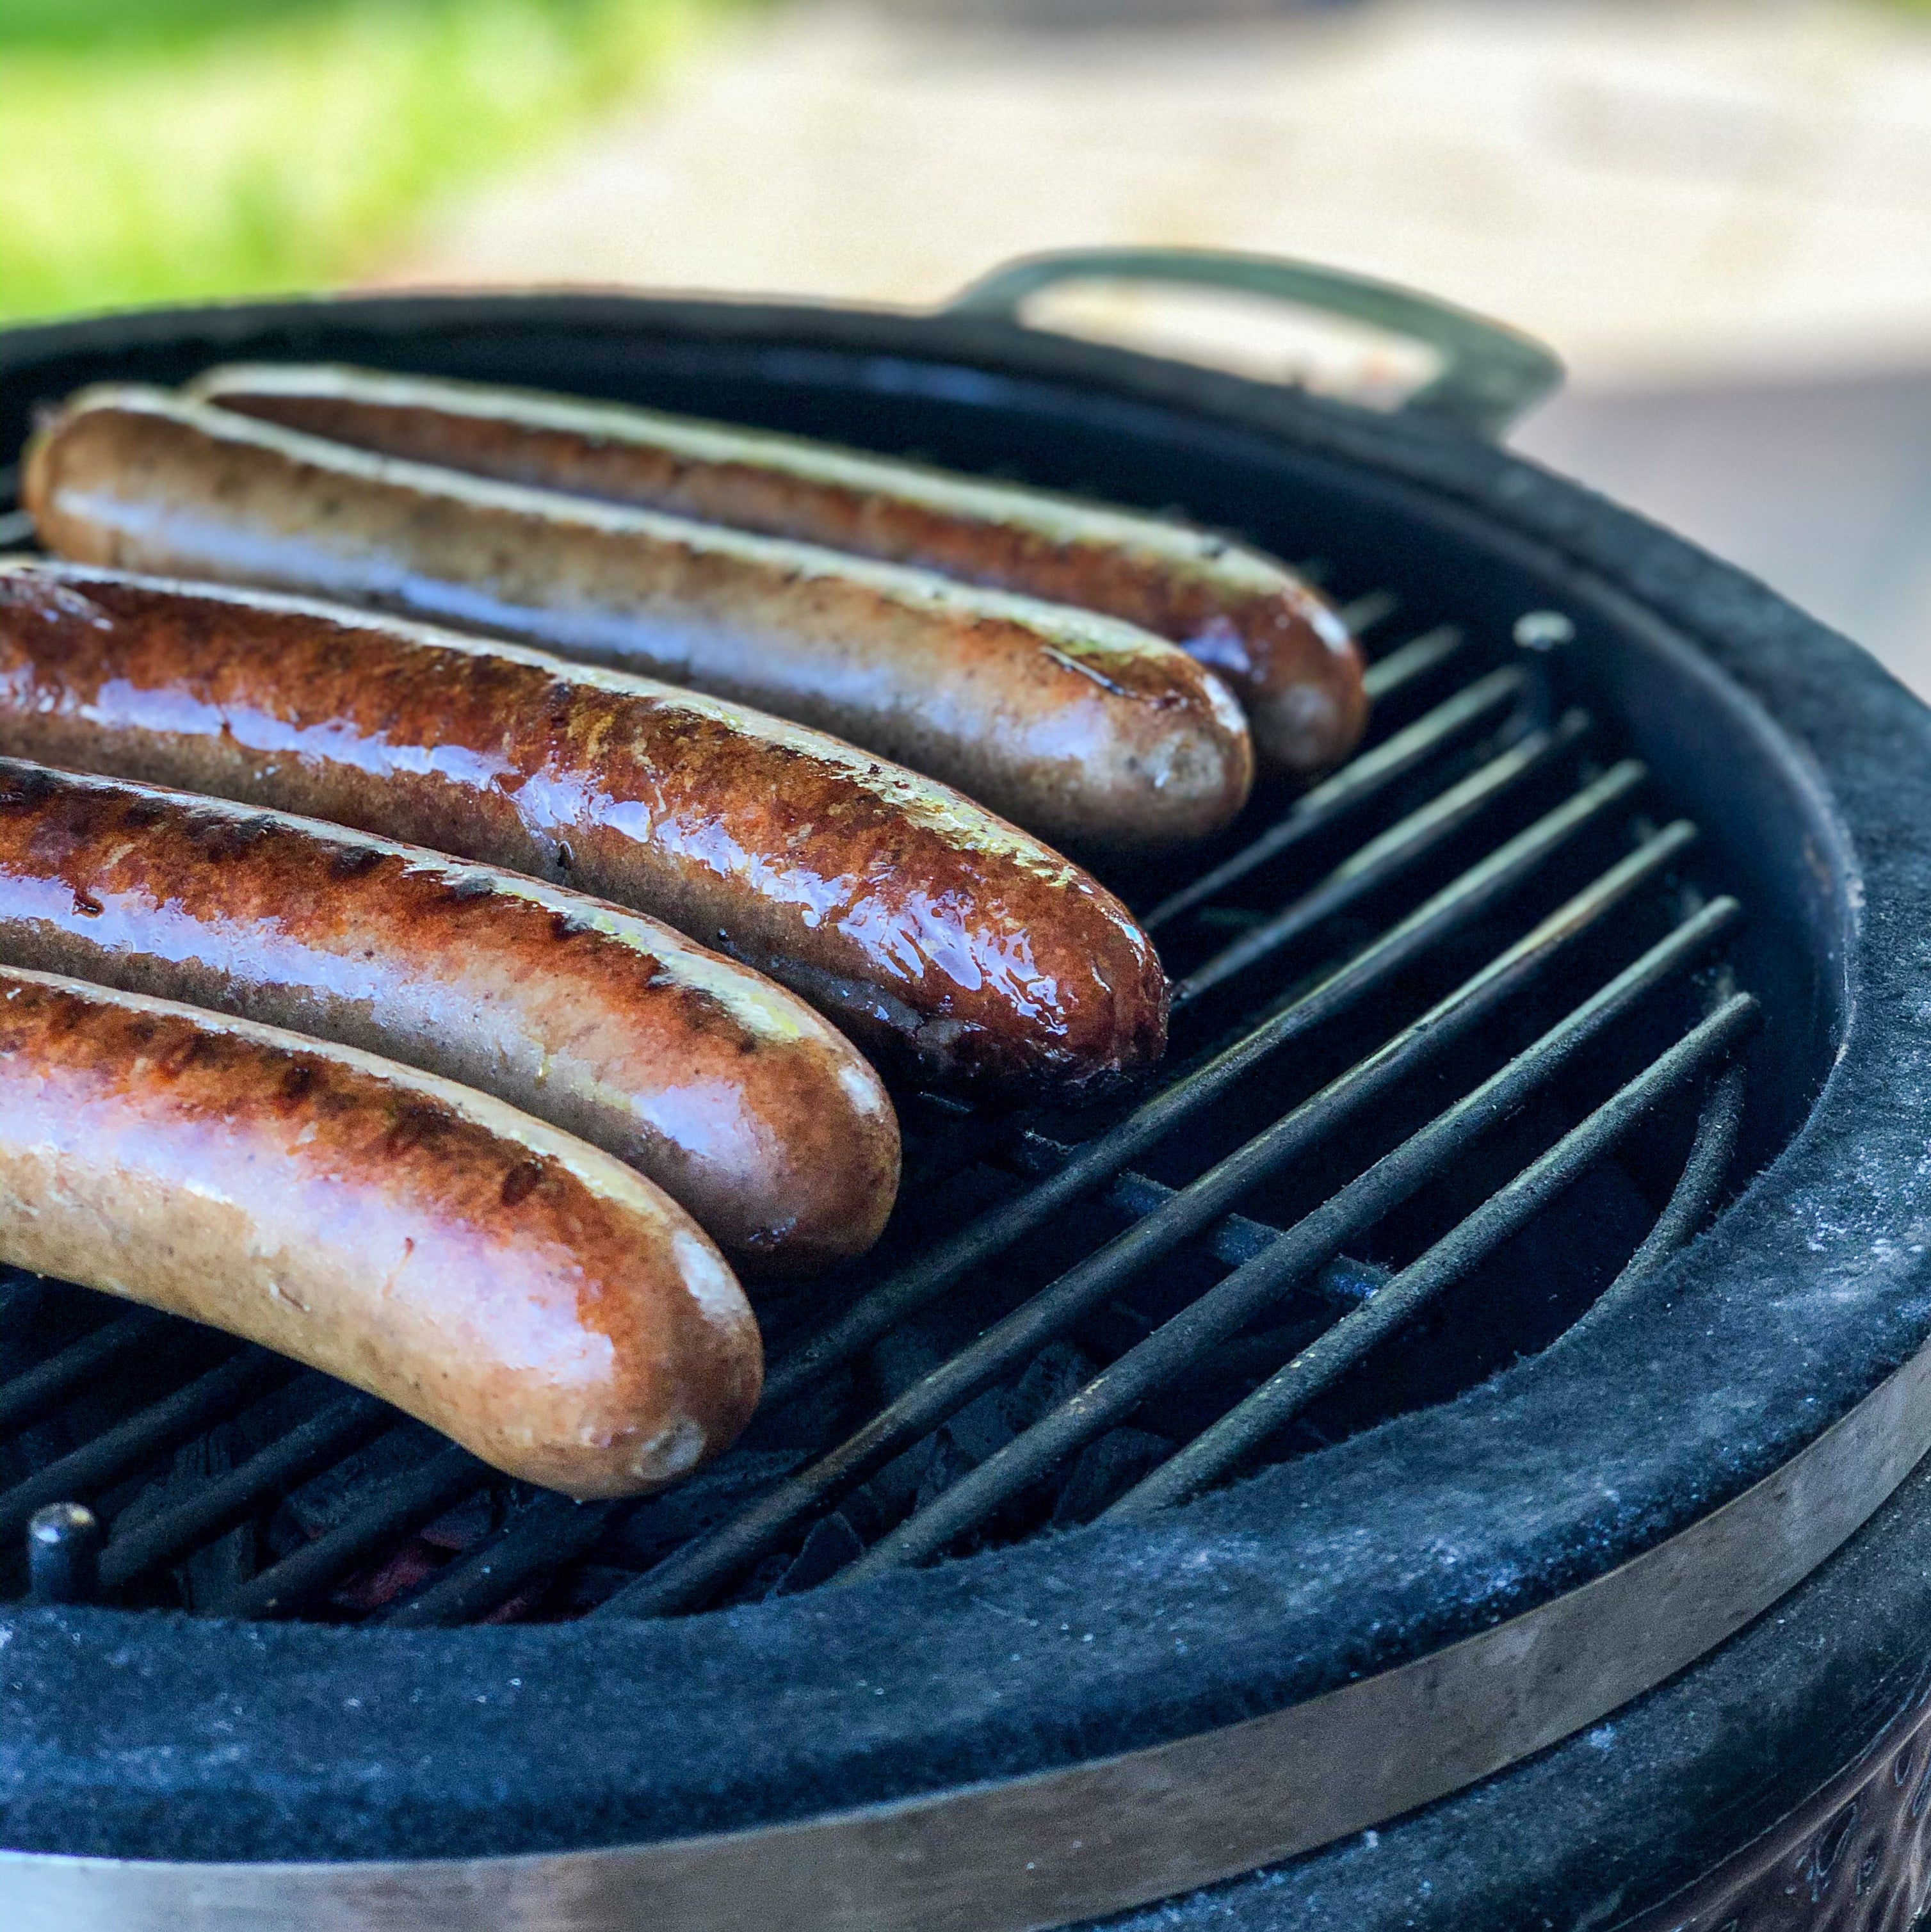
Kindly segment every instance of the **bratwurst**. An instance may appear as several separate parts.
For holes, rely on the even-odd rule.
[[[728,1444],[750,1416],[761,1385],[760,1340],[743,1294],[719,1253],[680,1208],[622,1162],[483,1096],[349,1048],[58,976],[0,968],[0,1258],[220,1328],[356,1384],[432,1425],[505,1473],[582,1498],[639,1493],[673,1480]]]
[[[1076,866],[956,794],[823,735],[720,700],[505,646],[288,598],[23,560],[0,563],[0,753],[268,806],[550,879],[650,914],[784,982],[862,1040],[905,1052],[922,1074],[1003,1094],[1066,1101],[1102,1092],[1157,1061],[1165,1042],[1167,984],[1151,944],[1117,900]]]
[[[113,778],[79,776],[0,758],[0,960],[207,1007],[361,1048],[478,1088],[625,1160],[669,1192],[726,1249],[764,1272],[802,1272],[864,1251],[881,1230],[895,1193],[900,1150],[895,1114],[877,1076],[840,1034],[790,992],[649,919],[568,890],[310,820]]]
[[[1335,611],[1282,564],[1258,552],[1175,521],[790,436],[638,409],[472,383],[327,366],[235,365],[210,370],[189,386],[190,393],[274,423],[400,458],[445,465],[518,484],[570,490],[937,571],[958,579],[1103,612],[1177,644],[1227,677],[1246,709],[1263,760],[1291,773],[1309,774],[1339,762],[1360,736],[1368,710],[1359,656]]]
[[[1210,834],[1239,812],[1252,782],[1252,746],[1237,704],[1216,676],[1174,645],[1116,620],[794,542],[382,458],[148,388],[114,387],[83,392],[41,433],[26,462],[22,496],[49,548],[80,560],[296,591],[455,625],[742,701],[829,732],[950,784],[1042,837],[1089,849],[1170,847]]]

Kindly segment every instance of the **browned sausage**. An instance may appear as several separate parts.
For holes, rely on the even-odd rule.
[[[1171,846],[1214,831],[1239,812],[1252,780],[1252,746],[1238,705],[1216,676],[1175,646],[1117,620],[792,542],[380,458],[151,390],[121,387],[86,392],[44,432],[28,462],[26,500],[49,547],[84,560],[316,593],[362,606],[442,620],[744,701],[841,736],[949,783],[1041,836],[1089,848]]]
[[[650,920],[573,891],[337,827],[229,802],[0,758],[0,960],[223,1011],[362,1048],[478,1088],[624,1159],[670,1193],[722,1245],[766,1271],[802,1272],[865,1250],[877,1238],[895,1196],[899,1150],[895,1114],[876,1075],[839,1034],[790,993]]]
[[[439,1429],[504,1472],[580,1497],[628,1494],[661,1486],[729,1444],[750,1415],[761,1384],[757,1326],[729,1267],[691,1220],[651,1184],[616,1160],[479,1094],[346,1048],[58,976],[0,968],[0,1258],[219,1327],[355,1384]]]
[[[1067,1100],[1101,1090],[1154,1063],[1164,1046],[1166,983],[1150,943],[1117,900],[1080,869],[958,795],[806,728],[627,676],[292,598],[26,560],[0,565],[0,753],[257,802],[558,880],[653,915],[779,978],[865,1040],[907,1048],[926,1072],[1015,1094]]]
[[[1175,521],[789,436],[645,410],[498,387],[323,366],[240,365],[208,371],[189,389],[230,410],[394,457],[446,465],[515,483],[567,490],[864,554],[1108,614],[1174,641],[1226,676],[1246,709],[1263,760],[1293,773],[1312,773],[1339,761],[1360,736],[1368,712],[1359,656],[1333,610],[1284,566],[1260,553]]]

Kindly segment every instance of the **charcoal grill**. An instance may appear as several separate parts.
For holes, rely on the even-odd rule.
[[[1927,1582],[1909,1539],[1931,1501],[1911,1472],[1931,1439],[1931,1275],[1918,1186],[1927,1156],[1931,719],[1870,661],[1734,571],[1483,440],[1555,374],[1534,346],[1411,297],[1258,262],[1087,256],[1012,270],[936,316],[613,296],[380,297],[139,313],[0,337],[0,449],[16,448],[37,404],[105,377],[175,381],[219,358],[325,358],[548,386],[776,427],[1191,514],[1301,562],[1340,602],[1370,650],[1375,726],[1354,761],[1301,797],[1267,792],[1207,852],[1107,876],[1150,923],[1176,982],[1174,1054],[1150,1088],[1100,1115],[993,1114],[907,1090],[904,1198],[878,1253],[833,1279],[759,1293],[772,1372],[758,1420],[729,1456],[660,1498],[583,1506],[509,1484],[373,1400],[181,1323],[28,1276],[0,1288],[0,1535],[13,1604],[0,1616],[0,1888],[33,1924],[1017,1929],[1129,1912],[1122,1925],[1613,1923],[1660,1905],[1786,1814],[1799,1816],[1821,1898],[1837,1811],[1805,1813],[1874,1735],[1911,1755]],[[1434,342],[1444,374],[1393,416],[1025,327],[1015,304],[1057,277],[1100,272],[1213,278],[1341,308]],[[1921,1801],[1903,1779],[1873,1900],[1903,1900]]]

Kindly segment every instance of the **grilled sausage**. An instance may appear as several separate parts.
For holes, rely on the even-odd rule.
[[[62,976],[0,968],[0,1258],[221,1328],[355,1384],[431,1424],[504,1472],[580,1497],[629,1494],[661,1486],[729,1444],[751,1413],[762,1378],[758,1330],[729,1268],[695,1224],[661,1191],[617,1160],[485,1096],[351,1049]]]
[[[899,1153],[895,1116],[877,1077],[842,1037],[791,994],[653,921],[569,890],[328,825],[136,784],[0,758],[0,959],[235,1014],[359,1048],[478,1088],[625,1160],[667,1191],[725,1248],[767,1272],[799,1273],[862,1251],[877,1238],[895,1195]]]
[[[1166,984],[1151,944],[1117,901],[1080,869],[957,794],[805,728],[619,674],[568,666],[539,654],[286,598],[25,560],[0,564],[0,753],[266,805],[558,880],[655,916],[780,980],[866,1040],[906,1050],[923,1072],[997,1092],[1066,1101],[1099,1092],[1152,1064],[1164,1047]]]
[[[1256,551],[1174,521],[790,436],[637,409],[461,382],[319,366],[238,365],[208,371],[189,390],[227,409],[397,458],[445,465],[517,484],[566,490],[870,556],[1108,614],[1176,643],[1227,677],[1246,709],[1263,760],[1296,775],[1312,773],[1339,761],[1360,736],[1368,711],[1358,654],[1333,610],[1282,564]]]
[[[1252,782],[1252,751],[1244,718],[1219,678],[1171,644],[1117,620],[795,543],[383,458],[149,389],[87,392],[43,435],[29,466],[28,503],[49,546],[82,560],[319,594],[361,606],[445,621],[743,701],[841,736],[952,784],[1042,836],[1090,848],[1172,846],[1214,831],[1238,813]]]

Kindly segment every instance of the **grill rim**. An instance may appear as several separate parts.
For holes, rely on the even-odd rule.
[[[1774,1165],[1731,1210],[1715,1237],[1735,1246],[1742,1222],[1762,1219],[1766,1195],[1789,1192],[1806,1162],[1828,1171],[1843,1162],[1817,1160],[1825,1118],[1848,1111],[1853,1118],[1870,1103],[1856,1089],[1861,1082],[1882,1083],[1886,1053],[1897,1046],[1897,1029],[1869,1022],[1872,1006],[1918,988],[1880,983],[1871,970],[1871,950],[1858,946],[1859,909],[1851,902],[1856,874],[1841,821],[1835,822],[1825,788],[1834,783],[1860,800],[1859,820],[1876,852],[1861,914],[1865,921],[1922,918],[1923,879],[1912,875],[1925,849],[1922,789],[1911,784],[1912,756],[1904,742],[1926,741],[1926,714],[1860,653],[1744,577],[1630,514],[1600,503],[1524,462],[1420,424],[1370,417],[1341,406],[1262,388],[1236,379],[989,323],[762,305],[574,297],[422,298],[391,297],[321,304],[247,305],[213,310],[159,313],[22,332],[0,340],[0,379],[49,356],[124,350],[130,341],[177,344],[194,362],[259,345],[262,329],[289,331],[288,355],[328,353],[328,344],[298,339],[334,319],[384,327],[403,336],[424,328],[481,327],[512,312],[523,321],[674,339],[694,337],[707,346],[721,339],[844,354],[875,352],[934,370],[934,382],[982,395],[1006,377],[1072,388],[1072,406],[1092,408],[1096,394],[1119,406],[1171,411],[1234,438],[1286,442],[1295,450],[1366,469],[1485,520],[1480,537],[1492,547],[1504,534],[1601,580],[1612,594],[1620,588],[1645,599],[1653,612],[1686,631],[1724,672],[1771,703],[1785,727],[1765,725],[1780,740],[1797,719],[1820,774],[1809,786],[1820,859],[1844,894],[1840,979],[1849,1016],[1840,1058],[1809,1121]],[[367,1664],[370,1646],[395,1646],[411,1660],[399,1678],[419,1684],[449,1673],[466,1679],[529,1668],[560,1642],[567,1669],[612,1684],[636,1683],[643,1650],[679,1651],[676,1625],[578,1630],[405,1634],[391,1630],[331,1631],[295,1627],[243,1632],[202,1624],[175,1630],[179,1646],[197,1652],[226,1645],[229,1669],[247,1659],[250,1692],[259,1696],[271,1664],[276,1678],[315,1671],[326,1680],[343,1658],[358,1652],[358,1666]],[[1802,1419],[1801,1434],[1767,1438],[1723,1471],[1720,1487],[1693,1498],[1688,1514],[1705,1511],[1781,1460],[1793,1441],[1809,1438],[1841,1414],[1922,1341],[1927,1312],[1921,1294],[1882,1334],[1867,1328],[1855,1360],[1837,1362],[1830,1394]],[[995,1580],[1009,1597],[1024,1576],[1051,1600],[1053,1560],[1073,1547],[1072,1538],[1055,1540],[1052,1550],[1006,1552],[998,1561],[890,1577],[863,1588],[926,1602],[970,1606]],[[13,1656],[27,1665],[23,1646],[48,1654],[49,1695],[81,1655],[87,1669],[109,1670],[112,1652],[127,1636],[128,1612],[28,1612],[13,1621]],[[1156,1709],[1144,1697],[1138,1707],[1143,1734],[1134,1738],[1022,1736],[979,1767],[979,1775],[1005,1777],[1201,1729],[1199,1706],[1177,1708],[1177,1698]],[[360,1826],[352,1816],[297,1818],[291,1805],[277,1822],[284,1847],[227,1856],[355,1856],[379,1802],[367,1798]],[[1251,1532],[1254,1505],[1280,1502],[1277,1472],[1190,1508],[1180,1529],[1210,1534],[1216,1527]],[[745,1640],[746,1708],[767,1699],[772,1672],[757,1673],[760,1624],[773,1621],[769,1606],[702,1619],[691,1628]],[[1637,1504],[1581,1558],[1591,1572],[1681,1525]],[[575,1828],[560,1839],[541,1832],[516,1849],[654,1835],[574,1796],[563,1802],[576,1810]],[[484,1779],[501,1762],[507,1738],[487,1736],[470,1711],[462,1774]],[[821,1629],[801,1647],[807,1655],[822,1646],[826,1619],[844,1612],[846,1604],[817,1604],[808,1596],[775,1607],[787,1627]],[[479,1849],[502,1849],[531,1824],[486,1807],[470,1820],[471,1840]],[[154,1817],[122,1818],[118,1844],[109,1838],[94,1847],[138,1856],[166,1828]],[[1492,1582],[1489,1592],[1453,1604],[1464,1630],[1492,1620],[1498,1604],[1510,1604],[1508,1589]],[[1223,1670],[1224,1688],[1237,1707],[1241,1700],[1282,1701],[1276,1688],[1262,1692],[1259,1672]],[[1782,632],[1783,650],[1775,659],[1753,658],[1736,633],[1755,625]],[[1394,1634],[1393,1650],[1429,1648],[1455,1625],[1455,1618],[1428,1630],[1412,1625]],[[1685,1270],[1674,1263],[1644,1285],[1643,1306],[1663,1303]],[[1056,1643],[1045,1642],[1026,1662],[1030,1672],[1063,1672],[1068,1660]],[[82,1699],[69,1698],[55,1708],[75,1720],[68,1734],[79,1744],[91,1736]],[[34,1685],[15,1696],[13,1738],[31,1734]],[[145,1728],[167,1729],[151,1678],[141,1693]],[[40,1837],[17,1806],[4,1834],[16,1846]],[[1111,1532],[1076,1532],[1087,1573]],[[177,1735],[191,1735],[196,1701],[193,1692],[176,1701]],[[809,1786],[790,1806],[766,1810],[764,1818],[803,1815],[812,1808]],[[1204,1534],[1174,1534],[1175,1525],[1164,1525],[1168,1540],[1201,1555]],[[703,1820],[658,1820],[664,1836],[706,1827]],[[688,1645],[679,1673],[705,1669],[703,1646]],[[1232,1631],[1231,1658],[1251,1654],[1252,1627]],[[15,1754],[13,1781],[31,1778],[30,1750]],[[903,369],[883,365],[870,373],[883,385],[906,379]],[[107,1809],[109,1787],[92,1786],[88,1802]],[[1330,1657],[1330,1674],[1369,1659]],[[220,1678],[220,1660],[204,1655],[199,1669]],[[55,1832],[40,1842],[72,1846],[72,1833]],[[1387,1426],[1426,1426],[1438,1411]],[[1714,1260],[1708,1240],[1699,1251],[1702,1268]],[[937,1672],[957,1689],[955,1666]],[[737,1822],[745,1822],[741,1802],[727,1807]],[[1921,1262],[1910,1276],[1921,1287],[1926,1270]],[[957,1782],[961,1767],[955,1761],[945,1783]],[[148,1616],[149,1631],[172,1621]],[[861,1723],[859,1751],[872,1738]],[[820,1790],[829,1774],[820,1769],[813,1778]],[[211,1772],[208,1793],[224,1788]],[[919,1789],[916,1778],[902,1781],[901,1790]],[[1603,1340],[1592,1336],[1587,1346],[1600,1350]]]

